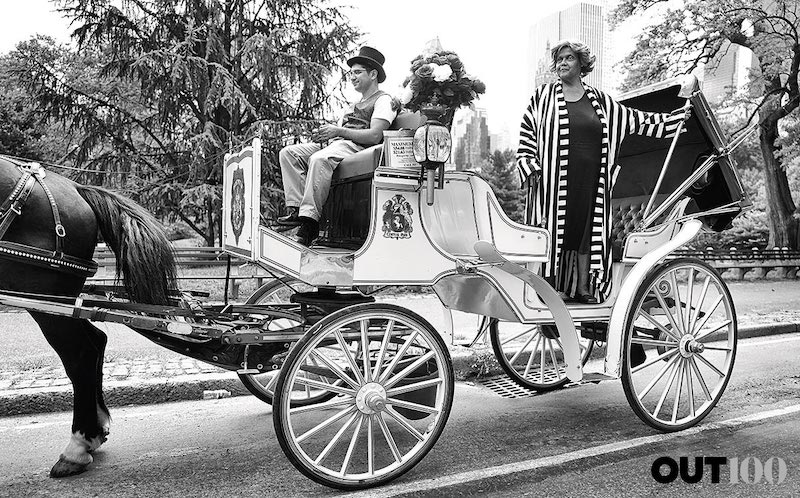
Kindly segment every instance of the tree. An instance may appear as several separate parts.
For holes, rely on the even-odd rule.
[[[796,113],[800,100],[800,3],[789,0],[687,0],[678,8],[667,8],[662,0],[623,0],[612,14],[612,20],[619,22],[633,15],[661,11],[660,22],[650,26],[639,35],[636,48],[624,61],[623,68],[629,73],[624,85],[629,88],[681,73],[688,73],[703,64],[711,62],[732,43],[752,50],[759,64],[751,74],[751,91],[757,95],[752,107],[760,123],[759,142],[766,190],[768,222],[770,234],[769,246],[800,248],[800,220],[790,189],[785,167],[780,154],[780,124],[786,118]]]
[[[524,222],[524,201],[525,191],[520,189],[519,181],[515,166],[515,152],[509,149],[503,151],[495,150],[481,168],[481,175],[491,186],[503,210],[511,219],[520,223]]]
[[[221,161],[228,148],[258,135],[265,139],[267,192],[275,194],[277,183],[274,158],[284,139],[308,128],[330,108],[330,72],[351,50],[358,34],[338,7],[330,6],[322,0],[95,0],[58,0],[62,12],[71,18],[78,51],[49,59],[41,58],[41,46],[19,46],[16,75],[34,95],[40,110],[50,119],[68,125],[79,138],[69,158],[79,167],[100,171],[125,171],[124,185],[134,197],[160,212],[176,215],[214,245],[219,226]]]

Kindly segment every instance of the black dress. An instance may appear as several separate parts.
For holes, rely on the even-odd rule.
[[[602,144],[602,125],[598,116],[586,93],[577,102],[566,102],[569,116],[569,147],[564,241],[562,251],[576,251],[582,254],[590,253],[593,210],[599,182]]]

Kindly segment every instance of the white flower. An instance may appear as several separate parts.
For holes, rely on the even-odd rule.
[[[399,98],[400,102],[404,105],[409,103],[413,97],[413,91],[410,84],[401,89]]]
[[[443,65],[435,65],[433,72],[433,77],[435,81],[439,82],[443,82],[447,80],[453,73],[452,69],[449,65],[445,64]]]

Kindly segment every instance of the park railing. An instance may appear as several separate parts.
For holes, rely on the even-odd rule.
[[[747,274],[752,272],[755,278],[766,278],[769,273],[775,271],[769,276],[775,278],[787,278],[792,279],[797,278],[797,274],[800,269],[800,251],[786,248],[765,249],[753,248],[749,250],[738,250],[734,248],[727,250],[717,250],[710,247],[705,250],[678,250],[673,253],[672,257],[694,257],[706,261],[722,274],[725,278],[743,280]]]
[[[225,280],[227,271],[228,260],[230,256],[230,275],[229,298],[238,299],[241,283],[248,280],[255,280],[256,288],[260,287],[266,280],[274,278],[259,267],[248,263],[248,261],[238,256],[227,253],[220,247],[173,247],[179,272],[177,277],[179,281]],[[103,284],[114,283],[116,276],[116,259],[112,251],[104,244],[99,244],[95,250],[93,258],[98,264],[98,270],[96,274],[87,280],[87,284]],[[205,274],[197,274],[190,270],[203,268],[224,268],[226,271],[218,271],[211,275]]]

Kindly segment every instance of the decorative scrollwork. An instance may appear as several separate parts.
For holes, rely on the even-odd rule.
[[[663,296],[669,296],[672,291],[672,286],[670,282],[666,279],[662,279],[656,284],[655,289]]]

